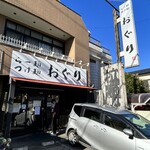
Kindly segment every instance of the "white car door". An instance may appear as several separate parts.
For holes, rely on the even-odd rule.
[[[84,116],[79,118],[78,121],[78,131],[77,131],[79,136],[84,139],[84,141],[90,145],[92,147],[98,150],[104,149],[103,148],[99,146],[103,144],[101,144],[103,140],[102,138],[99,138],[101,133],[102,135],[103,133],[101,131],[100,115],[100,111],[88,108],[86,108],[84,112]]]
[[[102,145],[103,141],[103,138],[100,138],[104,135],[103,134],[101,131],[101,127],[102,128],[99,122],[95,121],[90,119],[87,125],[86,126],[85,131],[83,135],[83,138],[90,144],[92,148],[99,150],[104,150],[103,143]]]
[[[121,119],[115,116],[109,114],[105,114],[104,120],[104,124],[101,125],[101,132],[103,132],[103,134],[99,134],[103,136],[99,137],[103,139],[102,145],[103,143],[104,150],[135,150],[136,139],[133,137],[134,138],[129,138],[129,136],[124,133],[123,130],[123,129],[128,128],[130,127],[124,123]]]

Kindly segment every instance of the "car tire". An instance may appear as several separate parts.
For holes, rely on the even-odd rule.
[[[77,134],[74,130],[70,130],[68,133],[68,140],[70,145],[73,146],[77,146],[78,142],[79,142],[79,138]]]

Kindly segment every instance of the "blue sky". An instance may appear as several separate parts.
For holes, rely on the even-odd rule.
[[[100,41],[103,46],[109,49],[113,59],[111,62],[116,63],[117,58],[116,53],[116,47],[114,31],[113,14],[113,8],[104,0],[61,0],[61,4],[62,3],[82,16],[82,18],[87,28],[90,32],[92,37]],[[126,69],[124,70],[127,72],[150,68],[150,16],[150,0],[132,0],[134,17],[135,22],[136,32],[138,45],[140,64],[140,66]],[[120,5],[127,0],[109,0],[113,6],[114,5],[118,10]]]

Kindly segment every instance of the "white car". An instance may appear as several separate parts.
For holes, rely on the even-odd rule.
[[[128,110],[123,110],[108,106],[101,106],[94,104],[90,104],[78,103],[73,105],[73,107],[69,116],[68,124],[66,130],[66,134],[68,137],[69,143],[73,146],[82,141],[93,149],[100,150],[150,150],[150,121],[149,121],[141,116],[133,113]]]

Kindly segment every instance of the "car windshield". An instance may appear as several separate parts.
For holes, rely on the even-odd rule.
[[[146,137],[150,139],[150,121],[141,116],[137,114],[122,114],[123,117],[129,121],[137,128],[139,129],[137,130],[140,130]]]

